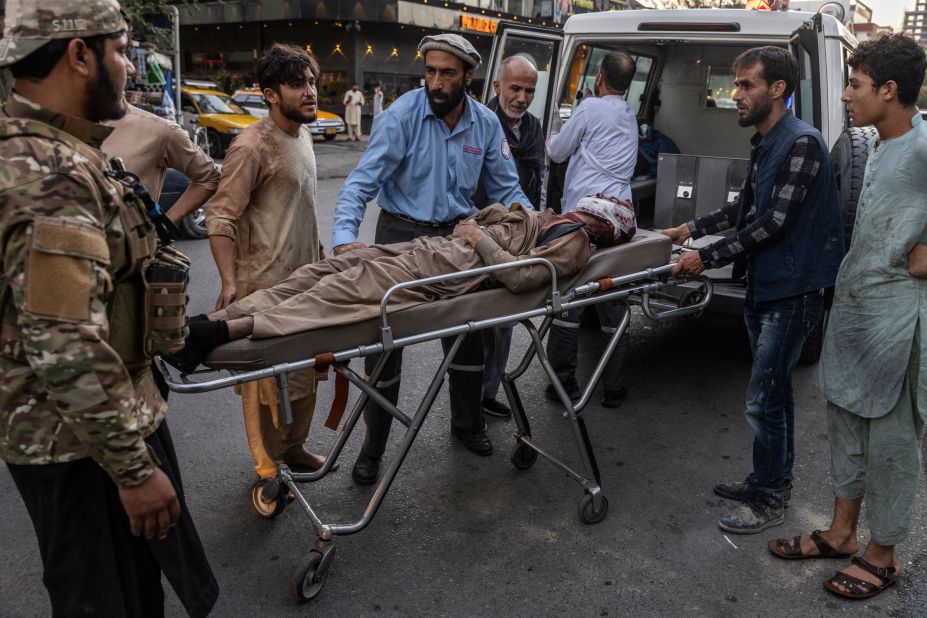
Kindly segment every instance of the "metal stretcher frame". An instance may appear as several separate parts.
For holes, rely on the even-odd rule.
[[[691,280],[700,291],[697,302],[680,308],[654,298],[665,287],[690,280],[671,277],[671,264],[612,278],[599,279],[559,292],[554,266],[546,259],[532,258],[400,283],[389,289],[381,300],[379,340],[369,345],[359,345],[326,355],[324,363],[319,356],[199,382],[181,374],[178,380],[161,359],[156,360],[171,390],[180,393],[202,393],[271,377],[276,380],[283,419],[288,424],[293,421],[288,394],[288,373],[317,366],[321,362],[330,366],[361,391],[346,420],[341,425],[324,465],[313,473],[296,473],[281,463],[275,481],[255,485],[252,496],[255,507],[263,517],[276,517],[293,498],[311,520],[317,537],[313,548],[300,560],[291,577],[290,588],[294,597],[303,601],[315,598],[325,583],[335,554],[334,537],[358,533],[371,522],[399,471],[442,386],[452,360],[466,334],[492,328],[498,341],[500,327],[516,323],[523,325],[532,341],[516,368],[505,374],[505,361],[497,344],[496,362],[517,427],[511,461],[517,469],[528,470],[540,455],[582,486],[584,493],[579,505],[579,517],[588,524],[602,521],[608,508],[591,442],[581,415],[610,358],[630,323],[629,311],[607,343],[578,402],[571,402],[544,351],[543,340],[555,317],[568,310],[623,299],[639,304],[647,318],[662,320],[700,313],[711,300],[712,289],[709,279]],[[507,269],[542,265],[550,271],[549,293],[542,307],[394,338],[387,311],[389,298],[399,290]],[[360,519],[350,523],[325,524],[295,484],[320,480],[330,471],[359,420],[368,400],[373,400],[407,428],[397,450],[377,484]],[[564,409],[561,415],[569,421],[582,463],[582,471],[575,470],[533,441],[528,420],[515,381],[527,371],[535,355],[558,395]],[[416,409],[411,417],[383,397],[374,387],[392,351],[401,348],[450,336],[456,337],[443,358]],[[380,355],[374,369],[367,379],[350,369],[349,360]],[[539,328],[530,320],[544,318]],[[198,375],[215,371],[207,369],[190,375]]]

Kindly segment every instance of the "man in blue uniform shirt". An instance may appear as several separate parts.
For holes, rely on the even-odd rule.
[[[414,90],[397,99],[386,112],[376,117],[366,152],[341,189],[336,207],[332,244],[335,255],[366,247],[356,239],[368,202],[376,197],[381,210],[374,240],[379,244],[409,241],[419,236],[443,236],[451,234],[456,223],[476,212],[471,199],[481,181],[491,202],[532,206],[521,189],[512,154],[495,113],[465,95],[482,58],[467,40],[455,33],[423,37],[418,47],[425,60],[425,88]],[[480,334],[468,336],[459,348],[450,369],[451,431],[470,450],[479,455],[491,455],[492,445],[484,430],[480,403],[483,357]],[[351,475],[360,484],[373,484],[378,477],[380,462],[388,438],[392,417],[376,403],[368,404],[366,440]],[[394,403],[398,400],[402,350],[394,351],[377,384],[384,397]],[[367,373],[372,372],[375,359],[367,359]],[[447,350],[453,339],[445,339],[441,343]]]

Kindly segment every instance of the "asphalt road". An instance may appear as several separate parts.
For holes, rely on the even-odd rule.
[[[509,464],[513,423],[489,419],[489,432],[497,451],[489,458],[474,457],[450,437],[447,393],[441,393],[389,495],[368,529],[354,536],[338,538],[334,566],[322,593],[309,604],[297,604],[287,594],[290,571],[314,540],[308,518],[292,505],[275,521],[259,519],[250,505],[249,490],[255,478],[244,438],[238,398],[230,391],[171,397],[169,420],[184,474],[187,498],[222,589],[214,616],[539,616],[927,616],[925,495],[922,490],[910,541],[900,551],[907,574],[899,585],[869,602],[850,603],[834,598],[820,587],[840,561],[787,563],[770,556],[765,547],[767,539],[827,527],[832,502],[823,403],[815,388],[815,368],[803,367],[795,371],[797,447],[796,482],[785,525],[752,537],[724,536],[715,523],[731,504],[711,495],[714,482],[741,479],[749,469],[751,434],[741,414],[750,359],[740,324],[704,318],[657,325],[635,313],[627,376],[629,398],[618,411],[600,408],[597,396],[584,414],[597,453],[610,510],[602,524],[583,525],[576,514],[581,488],[545,461],[522,473]],[[36,544],[27,514],[5,468],[0,473],[0,616],[49,616]],[[351,484],[350,469],[363,437],[358,433],[348,443],[339,472],[303,490],[327,522],[351,522],[360,517],[371,490]],[[557,407],[543,398],[544,377],[536,365],[521,380],[520,387],[537,441],[573,464],[579,464],[570,432]],[[362,145],[316,143],[319,166],[319,219],[328,245],[333,207],[342,179],[358,159]],[[179,243],[193,260],[191,313],[209,310],[219,289],[206,241]],[[423,391],[440,356],[436,342],[406,351],[402,401],[411,406]],[[312,448],[326,450],[335,435],[321,425],[333,393],[330,382],[323,386],[310,440]],[[595,331],[583,331],[581,378],[592,370]],[[370,240],[376,208],[371,206],[361,237]],[[168,615],[184,614],[167,586]],[[525,349],[527,335],[517,331],[512,358]]]

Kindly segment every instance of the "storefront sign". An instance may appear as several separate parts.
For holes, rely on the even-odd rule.
[[[462,30],[469,30],[491,34],[495,34],[498,26],[498,20],[491,19],[472,15],[460,15],[460,25]]]

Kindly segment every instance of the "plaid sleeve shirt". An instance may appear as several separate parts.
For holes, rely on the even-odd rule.
[[[700,249],[699,254],[706,269],[718,268],[731,262],[741,254],[753,252],[773,240],[796,214],[821,166],[821,155],[816,140],[809,136],[804,136],[795,141],[789,153],[787,161],[778,174],[773,189],[771,206],[760,217],[756,216],[755,199],[746,216],[746,225],[735,234]],[[693,239],[734,227],[737,222],[737,217],[744,205],[746,191],[741,191],[740,197],[733,203],[687,224]],[[756,191],[756,162],[754,159],[749,179],[754,195]]]

